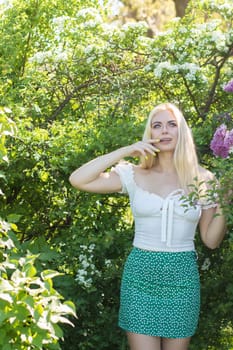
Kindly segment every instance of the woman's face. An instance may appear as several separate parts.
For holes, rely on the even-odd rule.
[[[164,110],[157,113],[152,117],[151,122],[151,138],[154,139],[159,139],[159,142],[155,145],[162,151],[174,151],[177,143],[178,135],[178,130],[177,121],[173,113],[168,110]]]

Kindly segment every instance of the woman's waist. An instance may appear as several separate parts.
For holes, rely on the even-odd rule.
[[[158,250],[164,248],[161,250],[170,250],[167,248],[172,247],[178,249],[179,247],[183,250],[192,250],[194,246],[194,239],[196,226],[192,226],[184,228],[172,228],[169,230],[163,230],[162,226],[154,227],[137,227],[135,224],[135,228],[134,241],[135,245],[139,247],[150,247],[148,246],[155,247],[151,250]]]

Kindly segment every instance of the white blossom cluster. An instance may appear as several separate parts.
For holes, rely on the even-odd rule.
[[[100,14],[97,9],[93,8],[85,8],[80,10],[79,10],[76,15],[76,18],[80,21],[81,19],[82,25],[85,28],[95,28],[97,25],[102,24],[103,20],[101,15]]]
[[[223,15],[226,14],[226,16],[231,17],[233,12],[232,0],[226,0],[221,4],[215,0],[210,1],[210,0],[208,2],[208,8],[215,12],[220,13]],[[206,2],[206,0],[200,0],[200,3],[205,4]]]
[[[55,34],[55,39],[59,42],[61,38],[66,32],[71,33],[76,33],[82,31],[82,29],[85,29],[94,28],[99,25],[103,23],[103,20],[100,14],[97,9],[93,8],[85,8],[80,10],[76,13],[75,17],[64,16],[60,16],[52,19],[52,26],[54,30]]]
[[[39,51],[34,54],[29,60],[29,62],[33,63],[42,64],[53,61],[54,63],[58,62],[67,61],[68,57],[68,52],[60,47],[59,47],[55,49],[57,50],[51,51],[53,50],[43,51]]]
[[[84,8],[80,10],[76,13],[76,17],[78,18],[79,17],[85,20],[88,16],[93,17],[99,17],[100,15],[97,9],[95,8],[87,7],[89,8]]]
[[[90,244],[89,246],[83,245],[79,246],[82,250],[82,254],[79,255],[79,265],[80,265],[76,275],[75,280],[82,286],[86,288],[90,288],[92,286],[93,282],[93,277],[94,275],[101,276],[101,274],[99,270],[98,271],[93,261],[94,255],[93,253],[95,248],[95,244]]]
[[[95,43],[94,44],[90,44],[86,46],[83,47],[83,53],[84,53],[86,57],[86,61],[89,65],[92,62],[99,56],[99,57],[103,55],[104,53],[105,48],[98,43],[99,44]]]
[[[188,63],[188,62],[181,64],[172,64],[168,61],[166,61],[158,64],[154,70],[154,74],[157,78],[161,78],[163,71],[170,71],[176,73],[177,73],[181,72],[185,74],[186,79],[191,80],[195,80],[196,78],[196,72],[200,70],[200,68],[197,64],[193,63]]]
[[[209,49],[213,49],[213,44],[215,48],[220,51],[227,51],[228,49],[227,45],[230,41],[230,33],[228,32],[225,33],[218,29],[220,22],[219,20],[213,20],[208,22],[196,25],[195,27],[191,29],[191,38],[193,37],[202,38],[202,40],[201,44],[205,50],[209,48]]]
[[[215,43],[216,49],[220,51],[227,52],[228,50],[227,43],[228,39],[225,34],[220,31],[216,30],[211,33],[211,40]]]
[[[148,26],[147,23],[143,21],[140,21],[136,22],[129,22],[125,23],[122,27],[122,29],[127,31],[127,30],[131,29],[135,30],[136,29],[139,31],[144,30],[149,27]]]
[[[73,19],[68,16],[61,16],[59,17],[53,18],[52,21],[53,27],[54,25],[55,32],[60,33],[64,31],[65,25],[67,21],[71,21]]]
[[[210,259],[208,258],[206,258],[203,263],[201,267],[201,270],[204,271],[208,270],[211,264]]]
[[[147,22],[140,21],[138,22],[128,22],[124,24],[121,28],[116,28],[114,32],[115,36],[117,36],[119,39],[124,40],[128,35],[128,33],[141,34],[142,34],[147,30],[148,26],[146,23]]]
[[[47,61],[52,58],[52,54],[51,51],[45,51],[47,52],[41,51],[37,51],[39,52],[36,52],[33,56],[29,58],[29,62],[34,62],[40,64],[41,64]]]
[[[55,39],[57,42],[61,42],[62,38],[62,37],[67,31],[72,32],[73,28],[75,28],[76,27],[75,22],[76,19],[74,17],[66,16],[61,16],[53,18],[51,22],[53,30],[54,30]]]
[[[3,13],[11,8],[13,8],[13,5],[12,0],[0,0],[0,7],[1,5],[0,11],[0,15],[4,14]]]

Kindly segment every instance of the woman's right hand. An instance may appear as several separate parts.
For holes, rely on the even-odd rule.
[[[154,145],[161,140],[157,139],[149,139],[145,141],[139,141],[135,143],[128,146],[126,147],[129,148],[129,156],[136,157],[142,156],[146,157],[148,154],[148,153],[154,156],[157,155],[155,154],[161,151]]]

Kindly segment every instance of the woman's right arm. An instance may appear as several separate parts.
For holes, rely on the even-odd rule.
[[[146,142],[140,141],[134,144],[124,147],[118,149],[114,151],[96,158],[83,165],[77,169],[70,175],[69,180],[72,186],[78,189],[85,191],[99,193],[109,193],[116,192],[120,191],[122,187],[120,179],[118,174],[114,171],[106,172],[104,171],[115,164],[125,157],[130,156],[135,156],[142,155],[146,156],[147,153],[154,154],[154,152],[158,151],[155,146],[151,143],[156,141],[154,140],[149,140]]]

